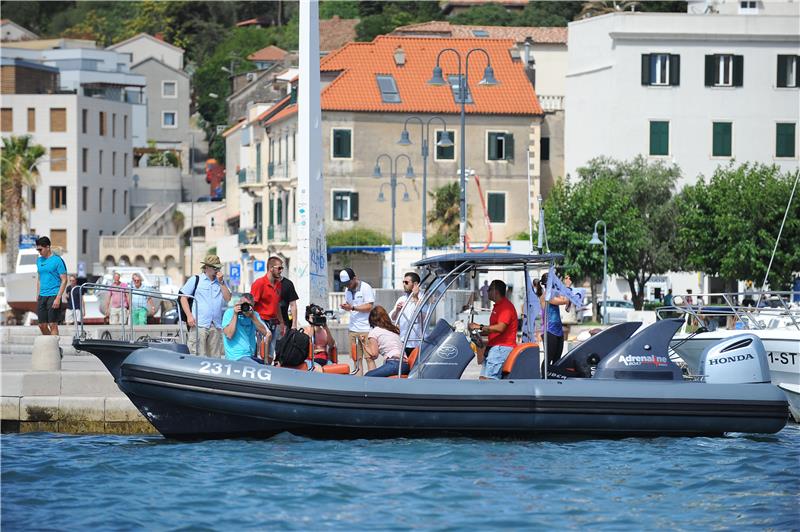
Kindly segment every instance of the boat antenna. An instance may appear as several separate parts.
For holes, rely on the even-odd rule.
[[[772,253],[762,284],[761,293],[759,294],[759,298],[756,304],[756,309],[761,301],[766,285],[771,267],[782,233],[798,183],[800,180],[800,172],[796,172],[794,183],[786,209]]]

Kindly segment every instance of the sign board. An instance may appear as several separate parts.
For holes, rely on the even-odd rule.
[[[254,272],[265,272],[265,267],[266,261],[262,260],[257,260],[255,261],[254,262]]]
[[[229,276],[232,283],[238,285],[240,281],[241,277],[241,266],[238,264],[230,264],[230,272]]]
[[[19,235],[19,249],[28,249],[35,248],[37,237],[36,235],[26,234],[28,235]]]
[[[80,278],[84,278],[87,276],[86,267],[86,262],[82,261],[79,261],[77,267],[77,277]]]

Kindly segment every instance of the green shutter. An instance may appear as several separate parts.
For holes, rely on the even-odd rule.
[[[505,160],[512,161],[514,160],[514,141],[513,134],[507,133],[505,136],[505,145],[504,143],[505,151]]]
[[[716,157],[731,157],[732,148],[732,124],[728,122],[715,122],[713,125],[713,138],[712,155]]]
[[[505,194],[501,193],[488,193],[488,211],[490,222],[495,223],[505,223]]]
[[[715,55],[705,55],[705,86],[714,86],[716,81],[716,74],[718,67],[718,62]]]
[[[733,70],[732,75],[732,86],[737,87],[743,86],[743,56],[737,55],[733,55],[732,66]]]
[[[359,218],[359,196],[357,192],[350,192],[350,210],[351,208],[350,216],[351,221],[357,221]]]
[[[795,133],[796,123],[778,123],[776,126],[776,157],[795,157],[795,147],[796,143],[795,138]]]
[[[669,155],[669,122],[665,121],[650,121],[650,156],[665,156]]]
[[[777,87],[787,87],[786,79],[787,77],[787,62],[794,56],[782,55],[777,55]]]
[[[488,138],[488,160],[498,160],[497,145],[497,139],[498,133],[489,133]]]
[[[277,225],[283,225],[283,202],[280,196],[277,200],[277,213],[276,215],[277,219],[276,221]]]
[[[343,129],[335,129],[333,135],[333,158],[351,158],[351,131]]]
[[[680,55],[674,54],[669,55],[669,61],[670,77],[669,84],[672,86],[680,86]]]
[[[644,87],[650,85],[650,54],[641,54],[641,83]]]
[[[274,199],[270,197],[269,202],[269,213],[268,217],[269,221],[269,226],[271,226],[274,224],[273,213]]]

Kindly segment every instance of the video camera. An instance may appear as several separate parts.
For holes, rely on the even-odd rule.
[[[315,304],[307,305],[306,312],[307,320],[311,325],[316,326],[325,326],[327,322],[327,319],[325,311],[321,306]]]

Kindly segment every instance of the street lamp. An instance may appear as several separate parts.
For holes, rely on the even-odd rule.
[[[407,127],[409,122],[413,120],[419,122],[421,129],[421,153],[423,161],[422,209],[422,256],[424,259],[427,255],[427,161],[429,154],[429,143],[430,123],[436,120],[440,121],[444,129],[442,138],[436,142],[436,146],[445,148],[454,146],[449,134],[445,120],[439,116],[434,116],[430,118],[425,123],[419,116],[413,116],[405,119],[403,130],[397,144],[407,146],[412,144]]]
[[[595,224],[592,238],[589,242],[590,245],[603,245],[603,258],[604,256],[603,265],[603,323],[607,325],[608,323],[607,312],[608,308],[607,291],[607,234],[606,223],[602,220],[598,220]],[[603,223],[604,235],[602,242],[600,241],[597,229],[599,224]]]
[[[440,59],[445,52],[453,52],[458,59],[459,100],[461,105],[460,120],[461,137],[460,142],[460,213],[459,236],[462,246],[462,251],[466,253],[466,233],[467,219],[466,196],[466,165],[465,148],[466,144],[465,129],[465,109],[469,70],[469,56],[475,52],[481,52],[486,56],[487,64],[484,70],[484,76],[478,84],[491,86],[500,83],[494,76],[494,72],[491,66],[491,59],[487,51],[482,48],[475,48],[468,50],[462,60],[462,54],[452,48],[445,48],[438,53],[432,77],[428,83],[432,85],[443,85],[447,84],[443,76]],[[462,61],[464,66],[462,75]]]
[[[400,158],[405,157],[408,163],[405,175],[406,178],[414,178],[414,173],[410,157],[405,154],[399,154],[394,159],[388,154],[382,153],[376,159],[373,175],[376,179],[382,177],[380,165],[380,160],[384,157],[388,158],[390,166],[390,179],[389,183],[391,190],[391,205],[392,217],[391,240],[391,285],[394,290],[395,286],[395,275],[396,261],[395,257],[396,237],[396,189],[398,184],[397,177],[397,170]],[[405,191],[403,197],[403,201],[409,201],[408,189],[404,183],[399,183],[404,187]],[[385,201],[385,197],[383,194],[383,183],[379,192],[378,201]]]

